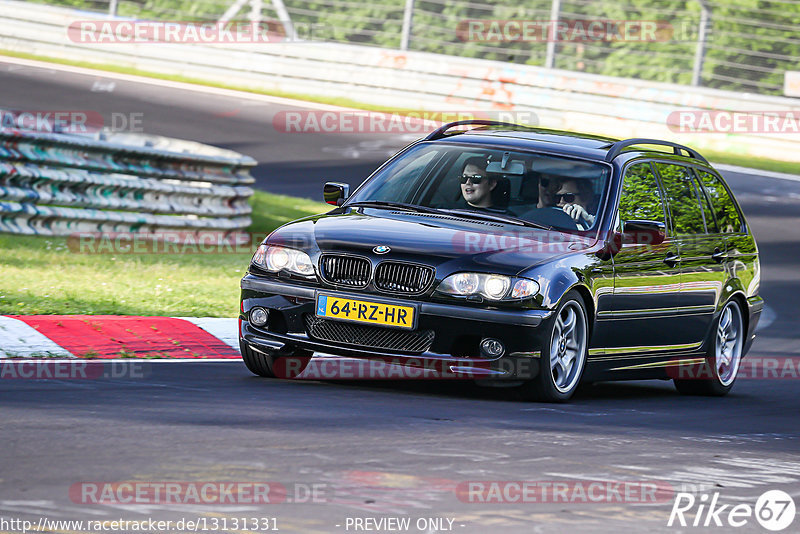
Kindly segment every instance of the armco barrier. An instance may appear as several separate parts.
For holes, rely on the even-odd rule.
[[[534,111],[541,126],[611,135],[615,137],[657,137],[681,142],[700,149],[724,150],[738,154],[800,162],[800,133],[675,133],[667,125],[668,116],[677,110],[775,111],[800,113],[800,99],[757,95],[556,70],[539,67],[418,52],[407,52],[355,45],[308,42],[249,44],[96,43],[80,41],[66,31],[70,24],[91,19],[107,20],[105,15],[10,0],[0,0],[0,49],[114,65],[246,87],[295,93],[338,96],[390,107],[440,111],[494,109]]]
[[[77,232],[142,232],[214,230],[227,233],[245,229],[250,223],[248,199],[254,192],[247,184],[254,182],[248,171],[256,162],[251,158],[198,143],[150,136],[113,135],[103,140],[81,135],[0,128],[0,232],[45,235],[65,235]]]

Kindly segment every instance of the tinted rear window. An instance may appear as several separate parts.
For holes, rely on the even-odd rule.
[[[703,208],[703,200],[691,169],[683,166],[656,162],[655,165],[661,178],[669,205],[673,227],[676,234],[681,235],[706,233],[705,214]],[[712,222],[712,231],[714,231]]]
[[[723,233],[735,233],[742,231],[742,225],[741,218],[734,202],[730,194],[721,180],[716,176],[710,173],[699,171],[698,174],[707,193],[712,203],[715,216],[719,227],[719,231]]]

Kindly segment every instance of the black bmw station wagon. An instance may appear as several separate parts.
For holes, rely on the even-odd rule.
[[[259,246],[241,283],[240,344],[245,365],[257,375],[275,377],[282,359],[294,359],[303,368],[315,352],[437,369],[507,388],[515,397],[565,402],[582,382],[627,379],[673,379],[681,394],[725,395],[732,387],[742,359],[751,345],[764,300],[759,296],[760,270],[757,246],[741,210],[725,182],[701,155],[686,146],[652,139],[615,139],[477,120],[447,124],[391,157],[351,194],[347,183],[327,183],[323,194],[334,207],[330,212],[294,221],[274,231]]]

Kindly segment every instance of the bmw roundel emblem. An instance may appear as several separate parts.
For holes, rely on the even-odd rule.
[[[373,252],[377,254],[385,254],[391,251],[391,249],[389,246],[381,245],[373,248]]]

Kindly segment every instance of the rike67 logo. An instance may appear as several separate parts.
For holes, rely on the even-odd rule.
[[[753,518],[765,529],[776,532],[785,530],[793,523],[796,513],[795,502],[789,494],[780,490],[769,490],[758,497],[754,506],[744,503],[733,505],[719,503],[719,491],[712,494],[703,493],[698,496],[691,493],[681,492],[677,493],[672,507],[667,526],[694,527],[741,527],[747,525]]]

